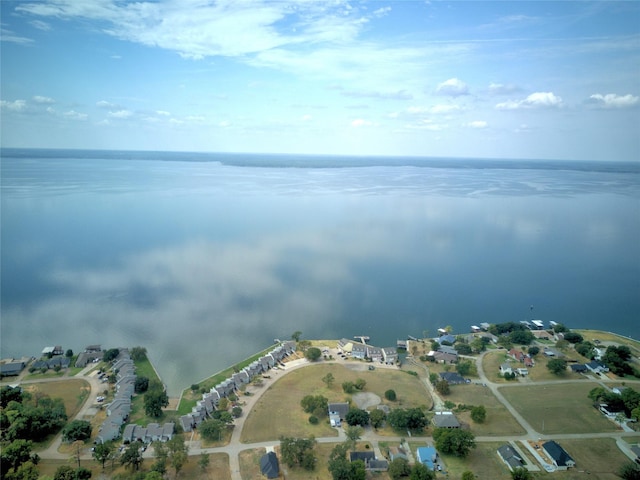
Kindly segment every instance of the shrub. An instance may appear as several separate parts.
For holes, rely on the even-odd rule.
[[[311,415],[308,419],[309,423],[313,425],[315,425],[319,423],[319,419],[314,415]]]
[[[395,401],[397,397],[396,394],[396,392],[392,389],[388,389],[390,390],[385,391],[385,398],[389,401]]]

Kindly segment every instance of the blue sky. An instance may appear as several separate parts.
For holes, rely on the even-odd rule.
[[[2,147],[34,147],[381,155],[610,160],[639,161],[640,150],[640,2],[542,2],[312,1],[261,1],[167,0],[130,2],[119,0],[57,0],[41,1],[0,1],[2,30],[1,73]]]

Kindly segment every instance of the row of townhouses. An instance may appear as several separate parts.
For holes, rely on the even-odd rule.
[[[190,432],[210,416],[217,407],[221,398],[225,398],[239,390],[241,386],[250,383],[253,378],[266,372],[275,366],[285,358],[293,353],[297,347],[295,341],[288,341],[280,344],[268,353],[214,387],[210,391],[203,394],[202,397],[192,409],[191,413],[181,416],[179,420],[181,426],[185,432]]]
[[[113,401],[106,407],[107,417],[101,426],[96,440],[101,443],[107,442],[116,439],[120,437],[120,429],[127,419],[131,410],[131,402],[135,389],[136,376],[134,363],[126,349],[121,349],[111,369],[116,373],[115,396]]]
[[[337,346],[338,350],[349,355],[353,358],[362,359],[369,359],[373,362],[383,362],[389,364],[393,364],[397,362],[398,358],[396,347],[388,347],[382,348],[357,342],[344,338],[343,338],[337,342]]]

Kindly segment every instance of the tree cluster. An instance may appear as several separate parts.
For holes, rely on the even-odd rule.
[[[629,375],[633,375],[640,378],[640,371],[632,367],[629,361],[631,357],[631,352],[629,347],[625,345],[620,346],[608,346],[605,353],[602,358],[602,362],[608,367],[611,372],[619,376]]]
[[[436,478],[436,475],[434,471],[427,468],[423,463],[416,462],[412,467],[405,458],[397,458],[390,463],[388,473],[393,480],[398,480],[404,477],[408,477],[411,480],[432,480]]]
[[[0,412],[0,418],[1,438],[10,441],[18,439],[32,440],[36,442],[44,440],[50,434],[55,433],[66,423],[67,417],[63,401],[60,397],[53,399],[46,395],[38,393],[34,396],[22,394],[18,397],[13,391],[5,390],[4,398],[20,398],[20,401],[10,400]]]
[[[596,387],[589,392],[588,397],[597,404],[606,404],[611,411],[623,411],[627,417],[634,418],[640,421],[640,393],[634,389],[629,387],[622,390],[621,394],[617,394],[603,387]]]
[[[153,381],[149,383],[147,391],[144,396],[144,406],[146,415],[155,418],[160,418],[162,415],[162,408],[168,406],[169,402],[168,396],[162,384],[156,381]]]
[[[316,465],[317,460],[315,456],[314,449],[317,442],[314,437],[307,438],[281,437],[280,440],[282,461],[291,468],[297,466],[309,471],[314,470]]]
[[[436,428],[433,433],[436,448],[442,453],[454,455],[460,457],[466,457],[472,448],[475,448],[475,437],[470,431],[461,429],[454,429]]]
[[[105,351],[103,355],[103,361],[108,363],[114,360],[118,357],[119,353],[119,349],[117,348],[113,348]]]
[[[556,375],[563,375],[566,371],[567,365],[567,361],[563,359],[556,358],[548,361],[547,366],[548,370],[552,373]]]
[[[74,420],[67,424],[62,430],[62,434],[64,441],[68,442],[81,441],[85,441],[89,439],[91,435],[92,430],[91,423],[85,420]]]
[[[364,390],[367,381],[361,378],[359,378],[354,382],[350,381],[346,381],[342,383],[342,387],[344,392],[348,394],[354,393],[356,390],[360,391]]]
[[[410,408],[406,409],[393,409],[387,416],[387,422],[394,428],[400,430],[406,430],[406,429],[418,431],[422,430],[428,423],[427,419],[423,410],[419,408]]]
[[[370,415],[368,411],[361,409],[355,408],[351,408],[346,415],[345,419],[348,424],[354,426],[356,425],[365,426],[369,423]]]
[[[313,362],[318,360],[322,355],[322,353],[320,349],[316,347],[310,347],[305,350],[304,355],[306,359]]]
[[[343,443],[335,446],[330,454],[328,464],[328,469],[332,476],[333,480],[366,480],[366,472],[364,463],[360,460],[351,463],[347,458],[346,455],[348,451],[348,445]]]
[[[328,399],[321,395],[305,395],[300,402],[303,409],[306,413],[312,414],[318,417],[322,417],[327,415],[328,409]]]

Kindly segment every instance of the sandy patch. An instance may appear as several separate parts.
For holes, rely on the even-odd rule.
[[[361,409],[365,410],[369,407],[378,406],[381,402],[381,398],[377,395],[373,393],[367,392],[361,392],[353,395],[352,399],[357,406]]]

